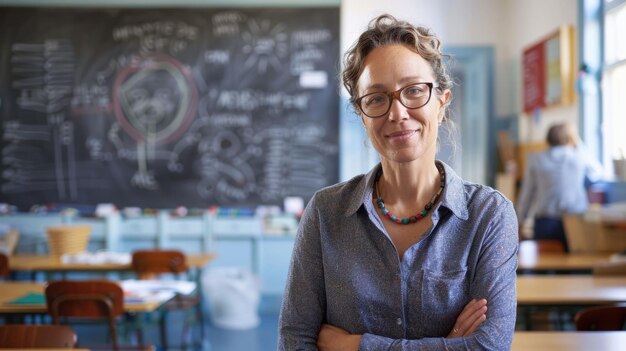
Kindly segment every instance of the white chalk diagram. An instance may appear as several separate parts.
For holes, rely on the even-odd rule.
[[[144,57],[141,61],[126,67],[118,73],[113,88],[113,108],[117,122],[109,132],[109,139],[116,147],[121,158],[136,159],[137,169],[131,180],[131,184],[138,188],[153,190],[159,188],[154,173],[149,167],[150,161],[165,159],[172,161],[169,168],[175,172],[182,167],[177,161],[176,155],[166,151],[160,151],[159,145],[174,143],[186,132],[196,113],[197,92],[189,70],[174,58],[161,54]],[[136,152],[129,152],[117,133],[121,130],[132,137],[136,143]]]
[[[8,145],[3,150],[2,190],[6,192],[55,189],[61,201],[76,198],[78,177],[81,187],[96,189],[111,184],[106,177],[92,180],[80,170],[91,168],[90,163],[124,162],[131,165],[130,173],[121,172],[133,188],[155,191],[171,178],[165,172],[195,176],[197,196],[203,199],[228,204],[257,202],[276,203],[289,194],[310,194],[334,180],[335,169],[326,169],[328,158],[338,154],[337,143],[327,141],[336,131],[326,126],[326,116],[311,115],[311,91],[267,88],[227,87],[203,77],[202,70],[222,71],[249,77],[245,82],[258,83],[256,76],[277,77],[287,84],[303,73],[323,70],[319,66],[324,59],[322,46],[332,39],[330,31],[319,29],[288,31],[288,24],[265,19],[249,19],[242,15],[223,16],[220,23],[223,36],[236,35],[241,46],[207,47],[192,70],[173,56],[151,50],[124,52],[96,65],[89,78],[74,85],[74,53],[69,41],[46,41],[45,45],[17,44],[13,48],[12,71],[21,78],[12,84],[20,92],[17,104],[20,108],[42,113],[41,123],[27,125],[19,121],[5,121],[3,138]],[[78,118],[96,116],[107,119],[108,130],[104,136],[87,131],[83,145],[74,145],[74,125],[64,114],[69,107]],[[48,143],[55,154],[54,168],[41,166],[34,158],[33,142]],[[85,147],[89,160],[76,161],[74,147]],[[239,67],[231,65],[234,59],[241,59]],[[126,40],[131,44],[138,38],[130,37]],[[195,155],[198,159],[190,161],[188,155]]]
[[[248,70],[256,67],[256,73],[265,74],[270,66],[274,71],[279,71],[283,65],[282,61],[288,54],[288,36],[285,25],[281,23],[272,26],[271,20],[248,20],[248,30],[241,33],[244,44],[241,51],[248,56],[244,64],[244,69]]]

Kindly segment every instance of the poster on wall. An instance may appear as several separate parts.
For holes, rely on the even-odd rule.
[[[574,53],[574,28],[570,26],[563,26],[546,38],[526,48],[523,52],[522,62],[523,88],[523,111],[530,116],[534,111],[548,107],[569,105],[574,102],[574,78],[575,74]]]

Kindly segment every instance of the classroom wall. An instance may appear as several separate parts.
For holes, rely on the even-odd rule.
[[[557,121],[568,120],[576,123],[578,112],[577,106],[550,109],[543,112],[538,120],[522,115],[521,110],[521,78],[521,56],[524,48],[540,40],[564,24],[577,25],[577,2],[572,0],[530,0],[526,1],[510,0],[441,0],[436,2],[424,0],[394,0],[385,2],[365,0],[342,0],[342,22],[341,27],[343,52],[353,43],[372,17],[386,12],[400,18],[432,28],[446,46],[475,46],[486,45],[495,47],[496,59],[495,105],[496,117],[519,115],[520,142],[542,140],[548,125]]]
[[[548,125],[557,121],[568,120],[577,123],[578,106],[556,107],[542,112],[539,118],[522,115],[521,110],[521,57],[523,49],[541,39],[564,24],[577,25],[577,2],[573,0],[440,0],[436,1],[418,0],[189,0],[182,1],[158,0],[0,0],[0,5],[41,6],[209,6],[341,6],[341,53],[345,52],[352,44],[371,19],[381,13],[389,13],[399,18],[431,27],[442,40],[444,47],[490,46],[495,48],[495,117],[519,116],[519,141],[526,142],[542,140]],[[376,158],[374,151],[368,146],[360,122],[351,111],[344,91],[341,109],[341,158],[340,177],[343,181],[356,174],[367,171]]]
[[[392,0],[388,1],[356,0],[342,0],[341,30],[342,36],[341,51],[345,52],[356,40],[371,19],[383,13],[388,13],[400,19],[431,28],[442,42],[444,51],[446,47],[457,46],[493,46],[496,50],[496,62],[499,67],[504,59],[502,47],[506,44],[504,34],[507,21],[504,15],[506,1],[496,0],[441,0],[437,1],[419,0]],[[500,88],[497,83],[496,115],[506,115],[510,113],[510,109],[506,91]],[[496,71],[496,76],[506,76],[505,72]]]
[[[437,1],[417,0],[392,0],[388,1],[356,0],[343,0],[341,11],[341,52],[347,51],[357,39],[372,18],[384,13],[389,13],[397,18],[428,27],[439,37],[442,42],[444,53],[448,48],[481,47],[494,47],[496,67],[494,67],[496,96],[494,97],[496,116],[505,116],[511,114],[512,94],[508,92],[509,88],[503,47],[506,43],[502,28],[506,27],[507,20],[504,15],[506,2],[499,0],[441,0]],[[363,170],[369,169],[376,161],[375,151],[369,147],[361,149],[360,160],[364,160],[368,163],[363,165]],[[348,120],[353,128],[363,128],[352,121],[358,119],[353,115],[342,115],[342,121]],[[343,90],[344,99],[347,99],[347,93]],[[457,145],[461,148],[470,146],[464,145]]]
[[[508,22],[509,29],[507,51],[507,61],[511,63],[510,67],[514,70],[511,79],[511,86],[515,87],[513,94],[515,103],[514,110],[519,114],[519,142],[531,142],[544,141],[549,125],[566,120],[578,126],[578,104],[562,107],[555,107],[542,111],[539,116],[529,116],[519,112],[522,108],[522,91],[521,54],[524,48],[537,42],[556,30],[561,25],[573,25],[577,28],[578,9],[576,0],[553,0],[549,1],[537,0],[527,0],[523,1],[507,0]]]

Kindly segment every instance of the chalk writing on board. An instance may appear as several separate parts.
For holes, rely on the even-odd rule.
[[[0,72],[10,78],[0,83],[2,170],[0,189],[0,201],[14,203],[22,207],[48,202],[94,203],[111,202],[121,206],[171,207],[180,205],[203,207],[207,205],[246,206],[261,204],[280,204],[285,196],[301,196],[307,199],[319,188],[336,182],[338,177],[338,110],[337,77],[339,16],[337,8],[286,9],[87,9],[4,8],[0,13],[1,49],[10,53],[10,60],[0,66]]]
[[[74,48],[70,40],[64,39],[50,39],[40,43],[14,43],[11,47],[11,72],[14,78],[10,86],[16,91],[16,105],[23,110],[39,113],[39,118],[26,122],[12,121],[4,123],[4,139],[10,146],[3,148],[3,165],[7,170],[3,175],[4,182],[2,186],[2,192],[20,192],[24,189],[56,190],[58,198],[66,201],[76,199],[77,193],[74,135],[72,122],[66,120],[71,98],[75,65]],[[44,162],[32,162],[32,153],[38,154],[41,147],[52,148],[52,167],[48,168]]]

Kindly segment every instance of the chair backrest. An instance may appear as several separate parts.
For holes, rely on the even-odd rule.
[[[0,253],[0,277],[7,278],[9,274],[9,261],[8,256],[2,253]]]
[[[576,330],[581,331],[601,331],[626,330],[626,306],[603,306],[601,307],[593,307],[585,309],[577,313],[575,317]]]
[[[74,348],[77,340],[76,335],[70,327],[59,325],[23,325],[0,325],[0,348]]]
[[[114,349],[118,350],[117,334],[115,324],[116,317],[124,313],[124,294],[122,288],[117,283],[109,281],[53,281],[48,284],[45,290],[46,301],[49,312],[55,324],[60,324],[60,317],[73,317],[103,319],[107,319],[111,333]]]
[[[601,236],[603,229],[601,223],[597,222],[592,222],[586,221],[581,215],[567,214],[562,217],[565,232],[568,243],[570,253],[581,253],[596,252],[598,248],[597,238]]]
[[[177,250],[142,250],[133,252],[132,257],[132,265],[133,269],[140,279],[148,279],[153,278],[160,274],[169,273],[176,274],[185,273],[188,269],[185,254]]]
[[[537,251],[540,253],[565,253],[565,248],[562,242],[558,240],[539,239],[541,240],[535,240],[537,247]]]

